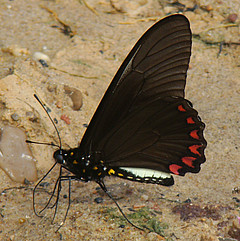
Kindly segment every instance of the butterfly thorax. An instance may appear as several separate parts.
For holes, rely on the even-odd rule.
[[[99,180],[104,177],[110,175],[110,169],[105,166],[101,158],[101,152],[97,153],[85,154],[80,153],[78,148],[73,149],[66,150],[60,149],[56,151],[55,151],[53,156],[56,161],[57,162],[63,167],[72,173],[78,179],[82,181],[88,182],[89,181],[95,181]]]

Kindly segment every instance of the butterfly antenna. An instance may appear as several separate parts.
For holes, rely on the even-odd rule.
[[[40,142],[28,140],[25,141],[28,143],[34,144],[47,145],[52,146],[59,147],[59,145],[57,145],[52,142],[50,143]]]
[[[36,99],[38,101],[45,111],[53,125],[57,133],[59,141],[59,145],[58,147],[61,149],[62,145],[60,135],[55,123],[51,117],[49,113],[49,109],[47,108],[45,104],[43,104],[43,103],[35,93],[34,96]],[[27,142],[30,143],[41,144],[45,144],[47,143],[37,143],[29,141]],[[49,145],[56,146],[58,145],[56,145],[52,143],[50,144],[46,144]]]

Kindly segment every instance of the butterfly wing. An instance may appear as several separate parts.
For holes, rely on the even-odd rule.
[[[204,124],[200,120],[196,112],[192,107],[190,102],[184,99],[184,90],[186,82],[186,75],[191,53],[191,32],[188,20],[182,15],[177,14],[164,18],[151,27],[138,41],[120,67],[99,105],[80,144],[81,153],[102,152],[105,164],[111,167],[125,167],[144,168],[182,175],[188,172],[199,172],[200,164],[205,161],[204,150],[206,143],[203,137]]]

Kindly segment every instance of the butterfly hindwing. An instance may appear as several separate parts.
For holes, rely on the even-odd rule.
[[[119,124],[111,134],[106,136],[102,141],[103,145],[101,148],[105,153],[105,161],[108,165],[122,167],[133,167],[146,168],[160,171],[169,172],[176,174],[183,175],[187,172],[198,172],[200,169],[200,164],[206,160],[203,152],[206,144],[203,138],[203,133],[204,125],[199,119],[197,113],[189,104],[189,102],[181,98],[174,99],[168,100],[158,100],[141,110],[135,111]],[[176,166],[171,166],[173,164]]]

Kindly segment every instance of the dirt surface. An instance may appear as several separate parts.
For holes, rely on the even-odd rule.
[[[194,36],[192,54],[186,89],[186,98],[192,102],[206,125],[205,135],[208,145],[206,152],[207,161],[202,166],[201,172],[197,174],[189,174],[184,177],[175,177],[175,185],[171,187],[134,183],[112,178],[107,179],[106,183],[114,194],[120,198],[118,202],[126,213],[134,213],[144,206],[149,215],[164,225],[164,232],[142,232],[123,222],[124,226],[119,227],[121,222],[117,216],[121,216],[116,210],[111,214],[110,208],[116,208],[112,201],[98,190],[96,183],[72,183],[72,204],[65,224],[59,231],[55,232],[64,215],[67,199],[63,200],[56,222],[51,224],[53,213],[49,210],[44,218],[40,218],[35,215],[32,208],[32,190],[35,184],[21,185],[14,182],[0,169],[0,240],[212,240],[240,240],[240,225],[237,217],[240,216],[240,190],[236,189],[233,194],[232,189],[240,186],[240,156],[239,152],[240,144],[240,56],[240,4],[239,0],[221,1],[196,0],[197,8],[193,11],[194,3],[190,1],[182,1],[178,4],[170,4],[175,1],[139,0],[132,1],[56,0],[0,0],[0,24],[1,28],[0,47],[0,95],[1,105],[0,122],[1,126],[9,124],[25,130],[29,139],[50,143],[58,141],[54,128],[41,107],[33,97],[36,92],[52,110],[51,115],[59,120],[58,126],[64,147],[74,147],[78,145],[85,130],[83,124],[88,123],[109,83],[128,52],[145,30],[167,14],[181,11],[189,18]],[[40,179],[53,163],[52,155],[55,149],[47,146],[31,145],[32,152],[37,161],[38,175]],[[64,90],[64,84],[82,91],[83,105],[79,111],[73,110],[71,100]],[[36,60],[36,52],[44,53],[51,59],[47,62],[50,67],[45,67]],[[54,183],[58,171],[54,171],[46,181]],[[63,33],[64,24],[71,27],[70,36]],[[60,120],[61,115],[65,115],[71,120],[69,125],[68,119]],[[97,204],[94,199],[103,197],[103,202]],[[239,19],[234,20],[234,15],[228,20],[230,14],[237,14]],[[18,121],[11,117],[14,113],[18,115]],[[62,193],[68,195],[68,189],[64,187]],[[42,193],[43,200],[47,199],[47,193]]]

